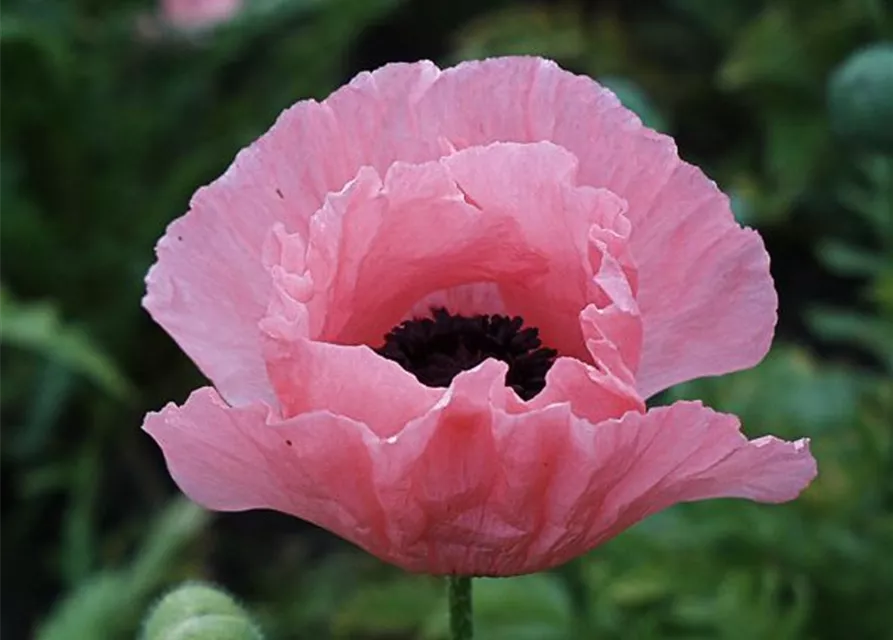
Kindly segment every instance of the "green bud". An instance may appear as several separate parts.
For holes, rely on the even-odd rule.
[[[853,54],[832,73],[828,86],[828,107],[832,129],[846,141],[868,150],[893,152],[893,72],[893,43],[882,42],[871,45]]]
[[[212,586],[200,583],[188,583],[174,589],[162,598],[145,621],[143,628],[142,640],[262,640],[262,635],[244,610],[231,596]]]
[[[182,622],[160,637],[164,640],[263,640],[261,634],[255,625],[245,617],[238,617],[226,615],[206,615],[197,618],[193,618]]]

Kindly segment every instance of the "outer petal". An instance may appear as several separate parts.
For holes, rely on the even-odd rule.
[[[386,560],[413,571],[483,575],[513,575],[548,569],[590,550],[645,517],[678,502],[718,497],[739,497],[768,503],[793,499],[815,476],[816,468],[805,441],[789,443],[770,438],[747,442],[733,416],[718,414],[695,403],[682,403],[643,414],[634,411],[597,425],[575,417],[567,404],[553,404],[524,414],[505,413],[504,364],[490,360],[474,370],[461,374],[437,406],[390,440],[376,478],[383,506],[388,514]]]
[[[770,436],[748,441],[741,432],[738,417],[713,411],[696,402],[679,402],[670,406],[653,409],[646,414],[628,413],[621,418],[598,425],[593,433],[575,436],[579,445],[571,456],[583,456],[579,460],[589,460],[596,470],[592,479],[599,510],[585,517],[589,545],[594,546],[616,535],[641,519],[676,503],[724,497],[743,498],[760,502],[779,503],[795,499],[817,475],[817,464],[809,451],[808,438],[789,443]],[[568,460],[569,469],[574,467],[573,460]]]
[[[292,514],[321,526],[376,553],[384,551],[376,546],[384,530],[384,513],[372,483],[377,438],[361,423],[323,411],[306,414],[273,425],[269,410],[260,405],[230,408],[213,389],[203,388],[194,392],[182,408],[169,403],[161,412],[148,414],[143,427],[156,441],[163,451],[171,475],[185,494],[207,508],[226,511],[268,508]]]
[[[389,442],[376,478],[382,503],[389,516],[387,533],[390,547],[384,559],[412,571],[447,574],[498,575],[512,573],[511,566],[519,564],[519,558],[510,556],[510,550],[524,544],[537,535],[537,526],[530,526],[524,507],[539,509],[539,504],[515,504],[513,512],[505,513],[506,501],[499,488],[504,484],[504,470],[495,439],[497,413],[493,408],[504,404],[508,394],[503,382],[508,365],[494,360],[488,360],[472,370],[463,372],[455,378],[448,392],[429,414],[411,423]]]
[[[411,161],[437,158],[443,146],[435,140],[422,141],[413,133],[414,112],[411,107],[439,73],[433,64],[426,62],[413,65],[392,65],[371,74],[362,74],[323,103],[303,101],[284,112],[267,134],[239,153],[225,174],[193,196],[188,214],[172,223],[156,248],[158,260],[147,277],[148,292],[143,303],[154,319],[167,330],[231,403],[242,404],[256,399],[274,402],[261,353],[257,323],[266,313],[271,281],[261,259],[264,242],[270,229],[279,221],[289,233],[306,233],[309,216],[318,209],[327,193],[339,191],[365,165],[374,165],[383,173],[396,158]]]
[[[633,256],[641,269],[640,305],[646,321],[639,389],[644,396],[684,379],[749,367],[763,356],[771,339],[776,302],[768,272],[768,259],[757,234],[742,231],[733,221],[726,197],[694,167],[679,160],[672,140],[648,130],[608,92],[589,79],[564,72],[552,63],[532,58],[506,58],[460,65],[441,74],[431,63],[389,65],[373,73],[362,74],[323,103],[301,102],[284,113],[272,130],[240,154],[224,176],[194,197],[189,215],[172,224],[158,248],[159,262],[150,274],[145,305],[232,402],[270,397],[257,347],[256,321],[262,316],[270,286],[259,259],[264,236],[276,221],[284,223],[288,232],[306,232],[308,220],[328,192],[337,191],[364,165],[371,165],[382,175],[394,160],[420,162],[451,153],[457,148],[497,141],[554,141],[578,155],[582,183],[607,187],[628,201],[633,230]],[[201,243],[202,261],[194,261],[195,243]]]
[[[523,414],[506,414],[505,364],[490,359],[472,371],[461,373],[434,408],[393,436],[381,439],[360,423],[321,410],[274,424],[264,406],[229,408],[212,389],[197,390],[181,409],[172,405],[147,417],[144,427],[163,449],[172,476],[186,494],[201,504],[220,511],[270,507],[315,522],[385,560],[414,571],[507,576],[554,567],[602,543],[643,518],[677,502],[729,496],[774,503],[793,499],[815,476],[816,468],[805,441],[787,443],[770,437],[747,442],[734,417],[713,412],[697,403],[682,403],[593,425],[573,415],[568,404],[554,404]]]
[[[740,228],[734,220],[727,197],[697,168],[680,160],[672,140],[642,126],[636,115],[621,106],[615,96],[590,79],[565,72],[551,62],[534,58],[502,58],[462,64],[443,72],[418,105],[418,120],[429,128],[421,132],[424,138],[445,137],[457,148],[510,140],[524,142],[550,140],[573,152],[580,160],[580,182],[609,189],[629,202],[628,217],[632,225],[631,248],[641,277],[638,301],[644,322],[643,354],[637,378],[640,393],[646,397],[677,382],[701,376],[723,373],[755,365],[767,352],[775,325],[777,300],[769,273],[769,260],[758,234]]]

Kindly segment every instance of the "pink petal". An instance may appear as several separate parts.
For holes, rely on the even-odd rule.
[[[242,8],[242,0],[161,0],[161,6],[163,17],[169,24],[179,29],[190,30],[205,28],[225,21],[234,16]]]
[[[567,404],[552,404],[525,414],[504,413],[504,363],[489,361],[457,377],[449,392],[427,416],[420,418],[390,440],[377,477],[382,504],[388,515],[386,560],[413,571],[482,575],[513,575],[548,569],[586,552],[650,514],[678,502],[717,497],[741,497],[768,503],[793,499],[815,476],[815,463],[804,440],[789,444],[770,437],[748,442],[740,433],[736,419],[687,402],[641,414],[634,411],[597,425],[575,417]]]
[[[341,343],[378,345],[387,331],[434,293],[470,287],[539,329],[544,343],[568,355],[589,359],[578,315],[593,300],[608,305],[620,303],[635,316],[635,304],[623,268],[616,266],[608,280],[602,277],[607,265],[617,265],[606,243],[600,243],[602,268],[596,275],[590,270],[587,244],[591,229],[610,234],[610,227],[622,223],[622,203],[608,192],[574,186],[575,160],[565,151],[547,142],[533,145],[499,144],[459,152],[438,162],[415,165],[394,163],[382,182],[372,168],[365,168],[339,194],[331,194],[312,220],[304,265],[294,260],[293,273],[276,277],[285,300],[276,303],[270,314],[290,317],[304,329],[294,328],[290,333]],[[288,249],[289,238],[279,238],[280,252],[294,254],[306,244],[301,234],[294,234],[295,249]],[[638,358],[638,346],[631,343],[630,361]],[[479,288],[493,283],[497,290]]]
[[[420,300],[401,318],[401,322],[417,318],[427,317],[433,308],[444,308],[457,315],[473,316],[481,314],[486,315],[506,315],[508,312],[498,287],[495,283],[483,282],[457,286],[432,292]]]
[[[492,509],[491,495],[502,474],[501,465],[493,436],[494,412],[491,406],[503,403],[508,394],[503,382],[508,365],[494,360],[487,360],[473,370],[462,372],[454,380],[448,392],[429,414],[412,423],[388,442],[377,477],[380,499],[389,516],[387,528],[389,551],[384,559],[411,570],[433,573],[460,573],[474,565],[477,574],[515,540],[529,537],[530,531],[514,527]]]
[[[645,412],[645,404],[633,385],[612,373],[592,366],[574,358],[558,357],[546,376],[546,388],[529,401],[515,403],[510,400],[504,408],[511,413],[527,413],[558,404],[567,404],[574,415],[594,424],[624,415],[627,411]]]
[[[194,392],[182,408],[169,403],[161,412],[148,414],[143,427],[162,448],[171,476],[186,495],[207,508],[225,511],[268,508],[292,514],[321,526],[349,540],[361,543],[372,553],[382,553],[375,546],[382,538],[385,516],[371,480],[375,463],[377,439],[365,426],[350,419],[323,411],[306,414],[279,423],[262,404],[230,408],[213,389],[203,388]]]
[[[308,340],[286,341],[270,338],[266,350],[270,377],[277,392],[284,416],[289,417],[319,411],[325,411],[363,423],[378,436],[386,438],[402,430],[406,423],[426,413],[445,393],[445,389],[426,387],[399,365],[378,355],[366,346],[346,346]]]
[[[382,175],[395,160],[420,162],[451,153],[454,149],[497,141],[554,141],[579,157],[581,183],[609,189],[628,201],[633,255],[642,281],[638,301],[646,323],[638,390],[646,396],[684,379],[742,369],[759,361],[769,346],[775,319],[776,298],[768,271],[768,259],[757,234],[740,230],[731,215],[727,199],[698,169],[679,160],[671,140],[642,127],[636,117],[590,79],[566,73],[552,63],[534,58],[505,58],[464,64],[440,74],[431,63],[389,65],[371,74],[362,74],[323,103],[301,102],[284,113],[269,132],[240,154],[225,175],[194,197],[189,215],[172,225],[158,247],[159,262],[150,274],[145,305],[232,402],[271,397],[258,353],[256,323],[263,315],[270,284],[258,258],[268,230],[278,221],[290,232],[306,233],[307,221],[329,192],[339,191],[366,164]],[[201,241],[204,259],[196,262],[192,245]]]
[[[623,214],[625,203],[608,191],[577,186],[577,160],[569,152],[549,142],[525,145],[498,143],[483,147],[475,147],[460,151],[442,160],[466,198],[473,202],[488,216],[504,216],[517,221],[525,247],[548,258],[548,269],[531,277],[497,279],[501,296],[510,314],[522,316],[529,325],[538,327],[544,343],[565,355],[589,360],[579,322],[579,313],[588,303],[612,304],[614,297],[613,292],[606,291],[590,267],[589,237],[593,228],[608,233],[612,227],[626,223]]]
[[[673,140],[643,127],[635,115],[620,105],[615,96],[588,78],[563,71],[552,62],[534,58],[501,58],[465,63],[443,72],[418,105],[418,119],[429,128],[422,132],[424,138],[446,137],[456,149],[500,141],[528,142],[550,140],[574,153],[580,161],[579,182],[608,189],[628,201],[627,215],[632,225],[631,250],[639,271],[640,286],[638,300],[644,323],[644,344],[638,375],[639,392],[646,397],[675,383],[700,376],[724,373],[755,365],[768,350],[775,322],[777,301],[768,268],[769,260],[758,235],[735,224],[727,197],[697,168],[679,160]]]
[[[416,118],[410,107],[439,72],[430,62],[411,65],[393,65],[379,70],[375,75],[362,74],[323,103],[301,101],[283,113],[269,131],[239,154],[224,175],[194,195],[187,214],[170,225],[157,247],[158,261],[148,275],[144,306],[213,382],[229,402],[239,404],[255,400],[274,401],[261,355],[257,322],[265,315],[271,288],[269,273],[262,262],[262,248],[272,227],[278,222],[290,233],[307,231],[309,217],[320,207],[327,193],[340,191],[363,165],[374,164],[383,174],[394,160],[432,159],[439,156],[440,142],[423,142],[413,136],[411,124]]]
[[[398,433],[382,439],[360,423],[322,410],[279,422],[263,406],[229,408],[212,389],[198,390],[181,409],[170,404],[159,413],[148,414],[144,427],[162,447],[172,476],[185,493],[201,504],[220,511],[270,507],[319,524],[385,560],[413,571],[483,575],[511,575],[548,569],[589,550],[643,518],[677,502],[729,496],[774,503],[792,499],[815,477],[816,467],[805,440],[789,443],[768,437],[749,442],[740,434],[737,420],[693,403],[681,403],[596,424],[575,417],[567,404],[554,404],[526,413],[506,414],[505,364],[490,359],[473,370],[461,373],[437,404]]]
[[[573,437],[576,445],[567,456],[567,482],[578,485],[580,481],[572,472],[586,464],[594,471],[585,491],[578,495],[562,486],[564,480],[556,480],[555,488],[575,505],[593,503],[600,505],[597,510],[586,514],[576,506],[578,518],[569,515],[569,527],[587,532],[585,545],[594,546],[616,535],[643,518],[676,503],[724,497],[741,498],[762,502],[777,503],[795,499],[817,474],[816,463],[809,451],[807,438],[788,443],[770,436],[749,441],[740,433],[740,423],[735,416],[718,413],[695,402],[680,402],[668,407],[660,407],[643,414],[631,412],[618,419],[597,425],[592,431],[578,425]],[[568,549],[569,558],[581,552]]]
[[[766,502],[781,502],[795,498],[816,475],[816,466],[805,440],[789,443],[769,437],[749,442],[740,432],[736,417],[717,413],[696,403],[679,403],[642,413],[629,412],[621,418],[594,425],[569,415],[543,430],[531,415],[528,422],[504,423],[497,436],[497,446],[505,478],[527,479],[531,497],[511,506],[517,512],[538,508],[542,528],[527,550],[523,571],[535,571],[558,565],[601,544],[647,516],[676,503],[718,497],[734,497]]]
[[[417,301],[431,292],[482,281],[519,280],[546,271],[547,258],[526,244],[518,222],[511,216],[483,211],[469,203],[445,165],[434,162],[420,165],[394,163],[382,181],[371,168],[364,168],[341,193],[330,195],[312,221],[307,250],[307,274],[315,288],[307,303],[310,337],[339,343],[380,345],[384,336]]]

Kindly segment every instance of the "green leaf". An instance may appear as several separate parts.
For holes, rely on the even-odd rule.
[[[720,84],[727,89],[738,90],[757,84],[784,85],[790,87],[810,86],[814,74],[805,43],[800,40],[800,31],[791,11],[784,5],[770,4],[763,12],[739,31],[740,35],[733,44],[719,72]]]
[[[187,544],[198,536],[210,520],[210,513],[195,504],[184,499],[176,499],[158,516],[129,570],[129,574],[133,590],[142,593],[147,593],[160,584],[166,572],[170,570],[178,555]]]
[[[890,263],[881,256],[837,240],[829,240],[818,245],[818,253],[822,261],[839,274],[847,276],[855,276],[874,277],[891,268]]]
[[[893,319],[866,315],[848,311],[841,311],[823,308],[810,311],[808,318],[811,327],[824,339],[843,342],[861,346],[878,357],[891,372],[893,372]]]
[[[770,183],[775,191],[775,196],[786,206],[806,189],[812,181],[819,162],[822,158],[829,141],[826,124],[823,118],[809,110],[784,108],[771,110],[766,115],[765,135],[766,139],[764,164],[767,168]]]
[[[99,349],[83,331],[62,321],[56,309],[48,303],[19,303],[0,288],[0,343],[31,350],[47,358],[58,362],[89,379],[109,394],[119,399],[129,399],[135,395],[134,388],[110,358]]]
[[[838,188],[838,200],[853,212],[861,216],[886,250],[893,253],[893,190],[893,157],[875,154],[860,159],[856,164],[863,179],[859,183],[847,182]]]
[[[739,31],[743,23],[752,11],[753,4],[746,2],[737,2],[733,0],[727,0],[723,2],[716,2],[716,0],[670,0],[668,4],[678,12],[701,25],[717,37],[724,38]]]
[[[110,639],[122,637],[128,630],[133,628],[140,615],[142,603],[132,597],[131,586],[125,573],[109,571],[94,576],[83,582],[51,612],[49,619],[43,624],[37,635],[37,640],[82,640],[88,638],[97,638]]]

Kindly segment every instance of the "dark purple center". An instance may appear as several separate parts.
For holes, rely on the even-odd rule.
[[[375,352],[396,362],[416,377],[421,383],[431,387],[448,387],[454,377],[462,371],[471,369],[488,358],[497,358],[510,366],[504,382],[526,401],[532,398],[545,388],[545,376],[557,357],[557,351],[542,346],[536,327],[523,327],[523,318],[498,315],[486,315],[464,316],[451,314],[444,309],[433,309],[433,318],[414,319],[404,322],[390,331],[385,337],[385,344]]]

